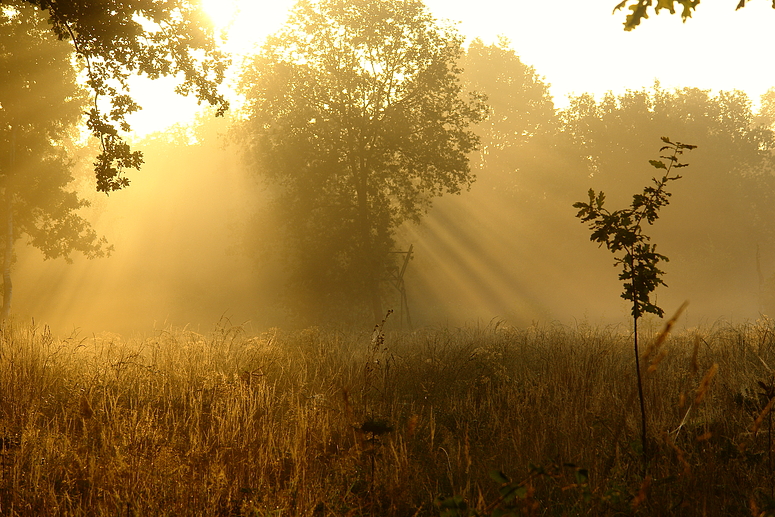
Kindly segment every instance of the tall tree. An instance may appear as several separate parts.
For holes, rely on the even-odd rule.
[[[524,63],[512,48],[508,40],[501,37],[496,44],[485,45],[480,39],[472,40],[461,62],[464,83],[470,90],[484,93],[487,97],[487,103],[490,110],[487,120],[477,126],[477,131],[486,147],[482,149],[488,154],[506,149],[522,146],[538,135],[552,132],[556,127],[554,104],[549,90],[549,86],[533,67]]]
[[[487,118],[475,128],[481,140],[481,147],[472,162],[481,173],[479,180],[496,190],[504,190],[514,194],[532,180],[537,179],[545,184],[549,182],[548,175],[558,168],[546,158],[555,154],[552,149],[556,144],[556,135],[559,125],[548,83],[530,66],[524,63],[510,46],[510,42],[504,38],[500,38],[497,44],[486,45],[478,38],[471,42],[461,62],[463,83],[468,90],[480,92],[486,96],[489,112]]]
[[[227,64],[215,43],[210,25],[197,0],[0,0],[0,7],[16,9],[26,5],[47,13],[50,30],[60,39],[70,41],[74,52],[86,67],[89,87],[94,95],[87,121],[88,128],[100,141],[102,150],[94,164],[98,191],[109,192],[124,187],[130,183],[123,173],[125,168],[139,168],[143,162],[141,152],[133,151],[121,135],[130,129],[125,117],[141,108],[130,96],[127,79],[135,73],[154,79],[164,76],[174,76],[183,79],[175,90],[183,95],[194,94],[202,101],[218,107],[216,114],[222,114],[229,104],[216,89],[222,81]],[[34,11],[26,9],[21,11],[32,15]],[[64,59],[69,64],[69,55]]]
[[[341,298],[370,308],[376,322],[384,317],[379,285],[393,249],[395,229],[405,221],[419,221],[437,195],[460,192],[474,181],[467,155],[476,148],[478,139],[468,126],[482,119],[486,109],[480,97],[464,94],[460,80],[461,38],[454,29],[438,24],[419,0],[302,0],[296,5],[286,26],[271,38],[243,74],[242,87],[247,99],[247,118],[239,131],[252,167],[277,187],[274,207],[280,215],[284,239],[292,253],[294,284],[320,306]]]
[[[77,133],[76,126],[80,123],[87,97],[77,82],[77,75],[70,62],[71,46],[57,40],[50,32],[44,18],[33,7],[20,5],[12,9],[0,10],[0,211],[3,219],[0,232],[3,237],[3,319],[9,314],[12,295],[11,270],[15,243],[22,234],[28,235],[31,245],[41,250],[46,258],[69,257],[70,252],[79,251],[90,257],[101,256],[107,251],[104,238],[99,238],[89,224],[76,212],[89,204],[68,187],[73,179],[71,172],[72,163],[68,156],[68,144]]]

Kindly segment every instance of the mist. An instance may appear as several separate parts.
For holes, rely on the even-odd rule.
[[[205,330],[223,319],[257,330],[275,326],[294,326],[303,320],[288,312],[284,303],[284,267],[275,260],[257,257],[256,248],[276,237],[270,221],[256,219],[268,190],[243,167],[238,150],[224,138],[229,122],[202,119],[198,129],[181,128],[141,141],[148,164],[132,178],[132,187],[109,196],[91,195],[92,207],[83,215],[116,247],[111,257],[93,260],[78,256],[71,265],[59,260],[44,261],[33,248],[20,248],[16,269],[16,317],[44,323],[61,333],[146,332],[174,326]],[[553,189],[551,185],[571,167],[547,149],[537,159],[558,172],[553,176],[521,177],[507,189],[503,178],[480,169],[471,190],[439,199],[420,224],[406,224],[399,232],[399,249],[414,248],[405,276],[409,313],[413,326],[487,324],[496,321],[522,326],[534,323],[588,321],[605,324],[626,322],[629,314],[610,254],[589,241],[587,229],[574,217],[573,202],[584,199],[585,189]],[[673,198],[653,232],[661,252],[675,260],[665,265],[668,288],[657,289],[658,302],[669,313],[687,299],[691,302],[686,318],[686,325],[759,317],[763,308],[757,269],[756,242],[743,250],[719,249],[708,257],[703,271],[718,269],[717,274],[697,275],[696,265],[680,259],[691,252],[681,235],[682,229],[705,226],[676,208],[692,203],[692,192],[702,180],[702,165],[692,164],[678,184]],[[759,243],[759,272],[772,272],[774,248],[770,242]],[[647,185],[652,173],[646,162],[633,172],[633,183]],[[388,291],[386,308],[399,311],[397,292]],[[704,150],[701,146],[686,159],[702,164]],[[625,193],[612,200],[617,206],[629,202]],[[658,141],[643,143],[656,151]],[[737,259],[726,256],[733,251],[741,252]],[[705,227],[707,237],[714,228]]]
[[[669,314],[687,300],[686,325],[755,319],[773,309],[773,275],[775,271],[775,231],[768,206],[772,183],[772,102],[753,112],[750,99],[740,92],[712,93],[694,88],[663,89],[658,85],[602,98],[582,94],[571,98],[567,108],[557,109],[547,87],[552,80],[519,59],[519,49],[473,42],[463,64],[465,89],[485,94],[489,117],[473,129],[481,139],[480,150],[468,154],[477,180],[467,190],[434,198],[418,221],[405,221],[395,230],[393,252],[414,249],[404,277],[408,306],[401,311],[400,294],[389,282],[382,282],[383,308],[395,311],[388,324],[411,326],[489,324],[495,321],[522,327],[537,322],[627,323],[629,314],[611,254],[589,241],[589,230],[576,219],[573,203],[585,199],[588,188],[605,191],[612,206],[622,207],[657,174],[647,161],[658,157],[661,135],[699,146],[684,158],[689,163],[658,223],[648,229],[660,251],[672,260],[664,265],[668,287],[659,287],[655,299]],[[317,325],[372,325],[367,319],[330,317],[325,296],[310,297],[305,283],[292,283],[280,222],[271,202],[285,187],[257,174],[234,132],[240,130],[236,117],[206,117],[133,142],[145,155],[145,166],[131,177],[131,187],[106,195],[93,193],[90,157],[82,156],[76,167],[80,194],[92,203],[79,213],[115,248],[110,257],[94,259],[74,255],[72,265],[60,260],[44,260],[39,250],[19,245],[13,274],[16,287],[13,310],[16,319],[43,322],[59,333],[146,332],[171,326],[205,330],[222,320],[256,329]],[[293,257],[296,265],[325,263],[332,250],[322,249]]]
[[[206,130],[178,127],[164,133],[152,135],[136,144],[143,148],[147,164],[132,179],[131,187],[107,196],[95,193],[89,195],[92,206],[85,215],[116,249],[109,258],[91,260],[75,255],[72,265],[61,261],[44,261],[33,248],[21,248],[15,274],[17,289],[15,307],[16,317],[33,318],[61,332],[77,330],[82,333],[108,331],[124,333],[141,332],[168,327],[208,328],[224,317],[236,324],[252,321],[269,324],[265,316],[273,290],[271,277],[256,277],[254,267],[239,247],[246,215],[260,201],[251,183],[239,167],[239,161],[233,150],[224,149],[222,134],[226,127],[223,121],[213,119]],[[82,164],[88,175],[89,162]]]

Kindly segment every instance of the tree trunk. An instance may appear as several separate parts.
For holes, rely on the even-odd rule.
[[[13,190],[11,187],[11,178],[15,165],[15,142],[16,130],[15,126],[11,128],[8,171],[6,172],[5,199],[6,216],[5,225],[6,236],[3,257],[3,305],[0,311],[0,320],[5,322],[10,314],[10,310],[12,297],[11,267],[13,254],[14,236],[13,217]]]
[[[0,318],[3,322],[8,318],[10,311],[12,296],[11,267],[12,261],[14,240],[13,235],[13,213],[12,198],[11,194],[7,191],[6,214],[6,235],[3,260],[3,305],[0,314]]]
[[[361,240],[360,244],[361,258],[363,262],[364,272],[363,284],[369,298],[375,324],[380,324],[384,316],[379,289],[379,269],[378,259],[374,251],[375,245],[372,241],[368,203],[366,163],[361,158],[358,162],[356,195],[357,193],[359,224]]]

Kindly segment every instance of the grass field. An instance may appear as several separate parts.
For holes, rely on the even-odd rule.
[[[775,322],[764,320],[744,325],[717,324],[711,328],[676,331],[644,360],[651,462],[643,467],[631,340],[628,328],[549,325],[518,329],[500,325],[462,329],[436,328],[385,334],[317,329],[250,336],[240,327],[220,325],[206,335],[174,328],[144,339],[99,337],[54,339],[45,328],[9,323],[0,335],[0,515],[220,516],[435,515],[773,515],[774,465],[770,406],[775,394]],[[644,351],[654,339],[654,330],[642,333]]]

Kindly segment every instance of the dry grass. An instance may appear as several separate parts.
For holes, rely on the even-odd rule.
[[[775,361],[775,324],[767,320],[740,326],[719,324],[712,328],[675,333],[647,358],[646,388],[649,427],[656,455],[643,482],[630,336],[624,328],[565,327],[429,329],[372,339],[372,334],[314,329],[290,333],[276,330],[251,338],[239,327],[219,326],[207,336],[174,328],[142,341],[105,337],[57,340],[43,328],[10,324],[0,335],[0,515],[257,515],[395,515],[487,515],[499,509],[536,515],[750,515],[772,510],[773,466],[770,436],[771,414],[764,411],[772,397]],[[500,500],[494,469],[510,475],[518,495],[511,504]],[[434,507],[434,499],[456,495],[469,509]]]

